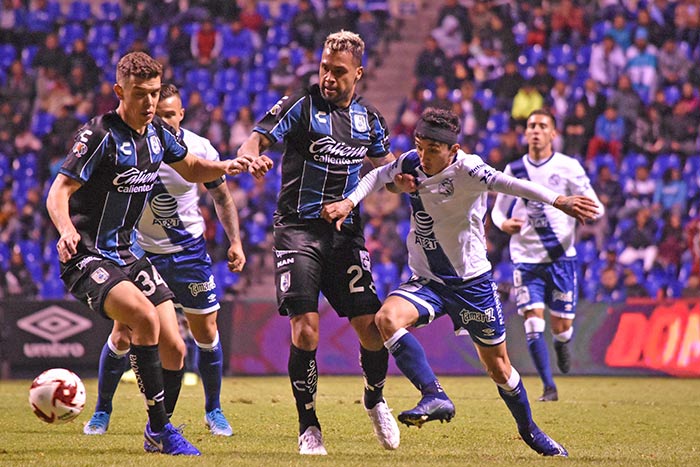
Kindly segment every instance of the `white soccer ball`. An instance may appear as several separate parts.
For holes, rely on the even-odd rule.
[[[33,380],[29,393],[29,402],[36,416],[43,421],[50,424],[61,424],[69,422],[76,418],[84,408],[86,400],[86,393],[84,385],[79,377],[71,371],[61,368],[55,368],[44,371]]]

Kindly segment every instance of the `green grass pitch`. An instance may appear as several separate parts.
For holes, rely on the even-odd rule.
[[[519,439],[514,422],[488,377],[442,377],[441,382],[455,403],[458,413],[451,423],[430,422],[420,429],[401,426],[401,447],[395,451],[384,451],[374,438],[369,421],[360,403],[362,381],[360,376],[337,377],[320,375],[317,406],[329,455],[324,457],[303,457],[297,454],[297,423],[291,391],[286,377],[246,377],[226,378],[223,385],[222,406],[236,432],[232,438],[212,437],[203,425],[203,399],[201,386],[184,387],[173,421],[176,425],[185,424],[185,436],[203,452],[202,458],[178,458],[143,452],[142,434],[146,418],[143,401],[134,384],[122,384],[117,392],[109,433],[103,436],[82,435],[82,427],[91,414],[96,398],[96,380],[85,379],[88,401],[84,411],[73,423],[53,426],[45,424],[34,416],[27,402],[29,380],[0,381],[0,466],[54,465],[59,466],[136,466],[167,465],[256,466],[458,466],[529,466],[552,465],[583,466],[700,466],[700,380],[663,378],[558,377],[560,402],[540,403],[535,401],[542,388],[535,377],[525,377],[536,423],[569,450],[570,459],[541,458]],[[412,407],[418,400],[417,392],[404,377],[389,377],[385,392],[394,414]]]

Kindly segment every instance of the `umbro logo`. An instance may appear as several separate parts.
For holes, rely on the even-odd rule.
[[[21,329],[29,333],[47,340],[51,342],[56,343],[87,330],[92,328],[92,321],[58,306],[54,305],[22,318],[17,321],[17,326]]]

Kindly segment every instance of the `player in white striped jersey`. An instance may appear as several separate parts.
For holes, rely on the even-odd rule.
[[[221,409],[220,397],[223,368],[223,357],[216,320],[220,306],[217,299],[217,286],[215,282],[204,236],[205,225],[199,207],[199,185],[188,182],[170,167],[161,166],[146,208],[138,224],[137,239],[139,244],[147,253],[148,257],[175,295],[174,302],[176,307],[183,311],[196,344],[197,364],[205,392],[205,422],[213,435],[230,436],[234,433]],[[123,362],[130,348],[130,331],[116,322],[101,354],[98,384],[98,399],[95,412],[84,428],[85,434],[104,434],[107,430],[112,408],[112,400],[124,368]],[[173,128],[192,154],[207,160],[219,161],[219,154],[208,140],[180,127],[185,112],[178,89],[170,84],[164,84],[161,89],[156,111],[159,117]],[[240,236],[237,210],[223,177],[203,184],[212,196],[217,214],[230,243],[227,253],[230,272],[240,272],[244,266],[245,259]],[[184,369],[176,371],[163,370],[167,388],[165,402],[167,413],[172,414],[178,397]]]
[[[373,170],[361,180],[356,190],[344,200],[324,206],[322,216],[339,228],[353,208],[368,193],[392,181],[410,193],[412,216],[407,245],[412,278],[390,294],[375,318],[377,326],[398,367],[421,392],[422,398],[416,407],[399,414],[399,422],[420,427],[429,420],[450,420],[455,414],[454,406],[443,389],[428,362],[421,344],[406,328],[423,326],[444,315],[450,315],[456,334],[469,334],[480,358],[516,421],[521,438],[536,452],[549,456],[568,456],[567,451],[543,432],[533,421],[526,392],[518,372],[512,367],[506,349],[504,320],[495,285],[491,279],[491,268],[486,256],[484,225],[487,191],[496,191],[529,198],[555,207],[579,219],[593,218],[596,202],[582,196],[562,196],[547,188],[507,176],[484,163],[479,156],[462,152],[457,142],[460,129],[459,118],[452,112],[436,109],[426,109],[416,127],[415,141],[416,149],[403,154],[392,164]]]
[[[494,225],[510,235],[510,255],[515,267],[513,275],[518,312],[525,317],[524,325],[530,354],[544,386],[544,391],[539,401],[558,401],[558,392],[552,375],[546,341],[543,336],[545,328],[544,311],[546,305],[550,311],[550,323],[559,370],[564,374],[570,371],[570,351],[567,344],[571,341],[578,294],[576,249],[574,245],[576,221],[551,206],[506,194],[498,194],[491,214]],[[583,168],[577,160],[553,150],[552,142],[557,133],[554,117],[546,110],[536,110],[528,117],[525,135],[529,146],[528,154],[508,164],[503,172],[516,178],[530,180],[538,184],[569,195],[584,195],[596,201],[598,208],[598,217],[604,214],[604,207],[597,197]]]

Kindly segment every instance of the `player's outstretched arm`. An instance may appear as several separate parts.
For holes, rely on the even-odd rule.
[[[249,165],[252,160],[251,158],[238,158],[222,161],[213,161],[204,159],[189,153],[182,160],[169,164],[186,180],[195,183],[199,183],[208,182],[219,178],[225,175],[237,175],[248,170]]]
[[[598,203],[594,200],[588,197],[580,195],[574,195],[568,196],[560,195],[553,204],[553,206],[572,217],[583,223],[587,220],[593,220],[597,218],[599,214],[599,210]]]

